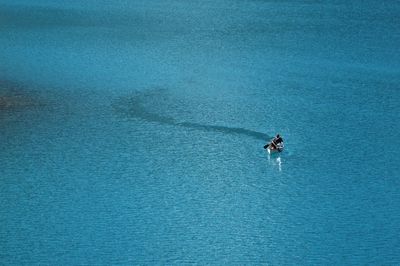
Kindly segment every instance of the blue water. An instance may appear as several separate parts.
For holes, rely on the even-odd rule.
[[[17,1],[1,0],[0,9],[0,265],[38,264],[52,265],[91,264],[185,264],[356,265],[400,265],[400,116],[400,22],[400,2],[394,1],[262,1],[255,0],[185,1]],[[269,156],[261,147],[276,133],[282,134],[287,149],[280,155]]]

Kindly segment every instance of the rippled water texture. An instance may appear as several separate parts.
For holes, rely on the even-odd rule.
[[[175,264],[366,265],[400,265],[400,153],[399,122],[400,104],[399,3],[395,1],[328,1],[182,1],[178,0],[156,1],[2,1],[0,7],[0,265],[40,264],[48,265]],[[276,133],[283,135],[286,149],[283,153],[269,156],[262,147]]]

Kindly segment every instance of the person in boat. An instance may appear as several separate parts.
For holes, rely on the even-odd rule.
[[[278,133],[274,139],[274,142],[277,144],[283,143],[283,139],[282,138]]]
[[[277,149],[280,150],[282,143],[283,145],[283,140],[281,136],[278,134],[277,134],[270,143],[269,145],[266,145],[266,147],[271,146],[272,151],[273,150]]]

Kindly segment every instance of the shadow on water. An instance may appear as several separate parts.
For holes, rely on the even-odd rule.
[[[177,123],[176,125],[194,129],[197,129],[205,131],[211,131],[223,133],[228,134],[234,134],[243,135],[255,138],[257,139],[266,140],[270,138],[267,134],[242,128],[228,127],[222,126],[206,125],[194,123],[186,122],[182,122],[184,123]]]
[[[132,96],[127,98],[122,98],[113,104],[114,110],[123,117],[139,119],[150,122],[187,128],[209,132],[216,132],[225,134],[242,135],[265,141],[266,140],[271,138],[270,136],[264,133],[237,127],[230,127],[214,125],[208,125],[191,122],[179,122],[173,117],[150,111],[146,106],[158,106],[159,99],[162,99],[164,104],[174,100],[172,98],[167,98],[163,92],[165,90],[154,90],[150,92],[139,92]]]

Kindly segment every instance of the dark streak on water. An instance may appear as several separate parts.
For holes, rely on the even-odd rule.
[[[152,90],[145,92],[138,92],[133,96],[123,99],[119,99],[114,105],[115,111],[124,117],[140,119],[150,122],[155,122],[161,124],[183,127],[208,132],[216,132],[226,134],[230,134],[241,135],[250,137],[261,140],[267,140],[273,138],[267,134],[260,132],[238,127],[232,127],[202,124],[193,122],[177,122],[176,118],[166,115],[159,114],[150,110],[146,107],[149,103],[156,102],[157,98],[161,98],[166,99],[165,90]],[[167,101],[174,101],[171,99],[167,99]]]
[[[202,130],[207,131],[219,132],[227,134],[236,134],[243,135],[251,137],[258,139],[265,140],[271,138],[270,136],[264,133],[250,130],[242,128],[227,127],[223,126],[205,125],[194,123],[186,122],[182,122],[184,123],[178,123],[177,125],[190,128]]]

